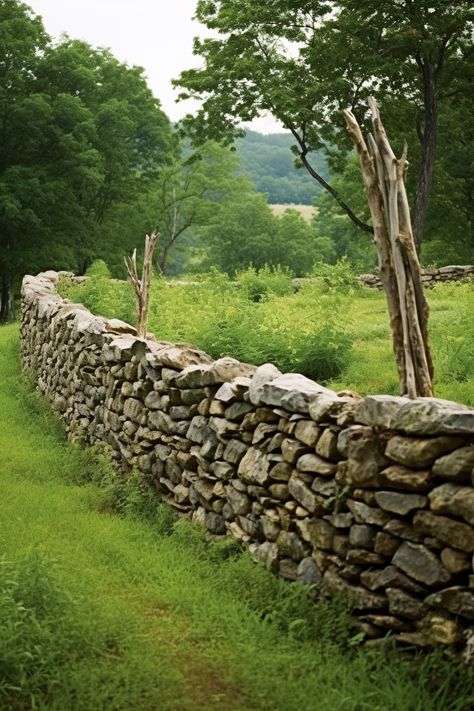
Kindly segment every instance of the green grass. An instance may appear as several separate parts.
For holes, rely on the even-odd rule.
[[[136,483],[118,481],[104,456],[66,443],[59,424],[19,371],[16,326],[0,328],[0,708],[10,710],[35,708],[60,710],[235,709],[342,711],[459,711],[473,707],[472,677],[440,654],[406,660],[363,650],[348,628],[346,610],[340,603],[312,602],[312,593],[302,586],[290,585],[254,565],[231,540],[207,543],[201,530],[184,520],[174,522],[169,512],[140,497]]]
[[[214,357],[229,355],[251,363],[273,362],[284,371],[297,371],[337,389],[353,389],[362,394],[400,394],[392,348],[385,299],[383,293],[361,288],[347,264],[343,263],[329,267],[319,266],[319,282],[306,284],[298,293],[291,293],[291,282],[284,272],[273,274],[268,270],[260,274],[250,269],[239,277],[240,289],[226,277],[215,273],[196,284],[168,286],[161,280],[155,279],[152,286],[149,328],[160,339],[189,342],[202,348]],[[474,406],[474,286],[473,282],[438,285],[426,292],[431,308],[430,333],[435,371],[435,395]],[[133,296],[129,285],[98,277],[79,287],[69,288],[63,285],[63,293],[84,304],[94,312],[134,322]]]

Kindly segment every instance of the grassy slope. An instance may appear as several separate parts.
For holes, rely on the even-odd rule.
[[[10,578],[18,576],[19,620],[26,605],[35,611],[33,622],[24,628],[25,642],[18,642],[20,626],[10,629],[11,613],[2,620],[0,638],[0,706],[5,709],[30,708],[30,691],[39,708],[68,710],[135,709],[284,709],[345,711],[467,709],[474,699],[463,679],[457,689],[449,688],[449,677],[456,674],[454,667],[433,658],[422,663],[413,675],[413,665],[354,649],[344,654],[336,642],[346,637],[346,626],[336,609],[324,608],[324,617],[313,620],[305,593],[299,586],[290,586],[253,565],[245,555],[229,555],[229,544],[207,545],[193,527],[183,520],[168,537],[142,519],[110,513],[110,493],[90,483],[80,486],[73,483],[86,478],[84,470],[92,465],[88,454],[64,442],[61,429],[19,374],[16,326],[0,328],[0,541],[4,559],[0,581],[0,601],[5,601]],[[40,634],[42,647],[32,645],[36,676],[29,671],[16,691],[5,691],[5,671],[9,671],[8,654],[18,648],[18,659],[33,634]],[[20,662],[27,669],[30,662],[26,657]],[[63,603],[53,602],[64,594]]]

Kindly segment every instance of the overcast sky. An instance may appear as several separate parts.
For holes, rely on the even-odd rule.
[[[197,0],[24,0],[42,18],[47,32],[56,39],[65,32],[73,38],[84,40],[95,46],[108,47],[119,60],[144,68],[152,91],[160,99],[163,108],[172,121],[176,121],[187,112],[192,112],[197,105],[193,102],[175,102],[176,92],[170,82],[184,69],[199,65],[199,59],[192,55],[192,41],[194,36],[206,34],[205,27],[192,20]],[[270,116],[253,122],[251,128],[266,133],[282,130]]]

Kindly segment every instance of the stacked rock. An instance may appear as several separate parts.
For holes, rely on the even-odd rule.
[[[23,361],[63,418],[70,434],[91,443],[106,442],[115,458],[124,468],[137,467],[157,490],[159,496],[182,514],[204,524],[212,535],[230,535],[248,545],[252,557],[288,579],[318,585],[329,594],[344,594],[354,607],[355,623],[373,645],[387,637],[404,644],[426,646],[442,643],[474,648],[474,487],[474,409],[429,397],[411,401],[400,397],[374,396],[363,398],[349,391],[336,393],[298,374],[283,374],[271,364],[255,367],[227,357],[215,361],[193,346],[138,339],[128,324],[93,316],[81,306],[67,303],[55,293],[56,272],[24,279],[21,328]]]
[[[421,270],[421,279],[425,286],[429,287],[441,282],[464,281],[474,279],[474,265],[451,265],[438,268],[434,267]],[[383,285],[378,274],[365,274],[360,276],[361,280],[366,287],[379,289],[383,289]]]

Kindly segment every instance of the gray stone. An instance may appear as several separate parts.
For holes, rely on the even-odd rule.
[[[245,454],[248,448],[248,446],[239,440],[235,439],[231,439],[226,444],[223,456],[224,460],[232,464],[238,464]]]
[[[165,413],[160,410],[149,411],[148,418],[148,425],[151,430],[155,430],[169,434],[175,433],[176,429],[176,423]],[[186,428],[188,426],[186,422]]]
[[[441,458],[436,461],[433,467],[433,474],[455,481],[470,481],[471,473],[474,468],[474,446],[471,445],[460,448]]]
[[[359,548],[364,548],[368,549],[373,548],[376,533],[374,529],[367,525],[354,524],[350,527],[349,538],[350,545]]]
[[[370,592],[365,587],[353,585],[341,578],[335,571],[328,570],[324,573],[323,580],[325,586],[332,595],[342,595],[347,598],[354,609],[359,610],[373,609],[378,610],[384,610],[387,606],[387,602],[385,596]]]
[[[249,552],[253,560],[258,563],[263,563],[267,569],[273,572],[278,572],[278,549],[276,544],[268,541],[266,541],[261,544],[253,543],[249,545]]]
[[[269,473],[270,463],[264,452],[254,447],[250,447],[239,464],[238,473],[243,480],[250,483],[265,484],[269,478]]]
[[[432,478],[432,474],[429,470],[423,471],[404,467],[401,465],[392,465],[379,473],[378,478],[379,484],[386,487],[414,492],[423,492],[428,489]]]
[[[265,404],[284,408],[290,411],[305,414],[309,413],[309,403],[314,397],[323,393],[330,393],[335,396],[333,392],[309,379],[302,375],[294,373],[288,373],[266,382],[262,387],[260,401]]]
[[[235,474],[235,468],[230,464],[226,462],[222,461],[215,461],[210,464],[210,469],[213,474],[220,479],[224,480],[228,480],[232,478]]]
[[[330,462],[315,454],[308,453],[300,456],[296,463],[296,467],[299,471],[317,474],[324,476],[330,476],[335,475],[337,467],[335,463]]]
[[[425,603],[432,607],[441,607],[446,609],[453,614],[461,616],[474,621],[474,594],[466,589],[459,586],[447,588],[431,594],[425,599]]]
[[[160,393],[153,390],[147,394],[144,405],[149,409],[161,409],[162,396]]]
[[[337,437],[336,433],[327,428],[322,433],[316,445],[316,453],[326,459],[333,461],[338,461],[340,458],[337,448]]]
[[[441,551],[440,557],[442,564],[451,574],[455,575],[461,572],[467,572],[471,570],[471,562],[470,558],[466,552],[447,547]]]
[[[259,366],[255,372],[250,383],[248,393],[249,399],[252,404],[257,405],[261,404],[262,400],[261,399],[263,393],[263,389],[266,384],[281,376],[281,372],[273,364],[267,363],[266,364]]]
[[[297,521],[296,525],[303,539],[309,543],[315,548],[323,550],[332,550],[333,543],[336,530],[333,526],[326,521],[319,519],[307,519]]]
[[[376,508],[369,507],[369,506],[362,502],[349,499],[347,502],[348,509],[353,513],[355,519],[358,524],[366,524],[379,526],[383,526],[391,520],[389,514]]]
[[[446,453],[452,451],[461,445],[464,440],[458,437],[443,436],[428,438],[421,438],[398,435],[391,438],[387,446],[385,453],[387,457],[404,465],[416,468],[422,468],[431,465],[437,458]]]
[[[279,561],[278,574],[282,577],[288,580],[294,581],[297,579],[298,563],[290,558],[284,558]]]
[[[225,522],[224,518],[220,515],[214,512],[209,512],[206,516],[206,525],[209,532],[215,535],[222,535],[226,533],[226,529]]]
[[[365,586],[371,590],[376,590],[389,588],[393,587],[402,588],[414,593],[419,594],[423,593],[425,588],[401,572],[398,568],[393,565],[389,565],[382,569],[364,570],[360,576],[360,580]]]
[[[279,553],[283,557],[288,557],[294,560],[299,561],[305,556],[306,548],[305,546],[297,534],[285,531],[281,531],[276,541]]]
[[[432,536],[449,545],[467,552],[474,552],[474,529],[468,524],[443,516],[436,515],[428,511],[421,511],[416,513],[413,522],[414,527],[416,531],[424,535]]]
[[[281,448],[284,460],[290,464],[295,464],[298,458],[302,455],[309,451],[308,447],[305,445],[292,439],[287,438],[282,441]]]
[[[389,491],[375,492],[375,499],[380,508],[386,511],[401,515],[405,515],[417,509],[422,509],[426,507],[428,503],[427,497],[417,494],[412,494],[400,493]]]
[[[426,609],[424,603],[405,592],[396,588],[387,588],[385,592],[389,602],[389,612],[395,616],[404,618],[410,620],[420,620]]]
[[[224,413],[226,418],[230,420],[235,420],[239,421],[243,419],[246,414],[254,409],[253,405],[249,403],[241,401],[237,401],[232,404],[226,408]]]
[[[124,402],[123,409],[123,413],[126,418],[132,421],[139,423],[144,409],[143,403],[135,398],[127,398]]]
[[[409,576],[422,583],[429,585],[435,585],[445,583],[449,581],[451,576],[443,567],[436,556],[423,545],[404,542],[398,549],[393,558],[393,563]]]
[[[465,487],[449,483],[440,486],[432,490],[428,496],[430,500],[430,508],[436,513],[445,513],[464,518],[469,524],[474,525],[474,489],[471,487]]]
[[[279,481],[288,481],[292,473],[293,469],[291,465],[287,462],[278,462],[272,466],[269,472],[270,478]]]
[[[311,420],[301,420],[296,423],[294,434],[295,438],[304,444],[311,447],[315,446],[321,433],[321,430],[315,422]]]
[[[357,413],[357,421],[366,425],[380,427],[386,429],[391,429],[393,419],[402,407],[407,404],[407,399],[399,396],[377,395],[373,396],[366,396],[363,401]]]
[[[205,417],[197,415],[191,421],[187,430],[186,436],[190,441],[201,444],[203,443],[206,437],[208,430],[208,421]]]
[[[419,398],[415,400],[410,400],[401,408],[394,417],[391,424],[391,429],[402,430],[410,434],[431,435],[454,434],[474,434],[474,410],[454,402],[432,398]]]
[[[211,417],[209,420],[209,424],[210,428],[214,431],[219,439],[228,439],[233,437],[239,431],[239,427],[237,423],[227,421],[227,420],[221,417]]]
[[[314,514],[318,504],[318,500],[316,496],[306,484],[294,473],[289,480],[288,485],[289,492],[305,509]]]
[[[298,565],[296,581],[303,584],[312,585],[316,585],[322,582],[322,574],[313,558],[307,557],[301,560]]]
[[[344,447],[347,453],[348,459],[345,465],[345,472],[346,482],[352,485],[373,486],[377,485],[377,478],[379,471],[383,469],[388,463],[383,453],[383,443],[376,433],[370,427],[359,427],[351,428],[345,431],[344,440]]]
[[[279,484],[270,484],[269,489],[270,496],[276,499],[283,501],[287,501],[289,496],[289,490],[287,484],[277,483]]]
[[[180,396],[182,403],[186,405],[190,405],[199,403],[207,397],[206,392],[204,388],[192,388],[190,389],[185,389],[180,391]]]

